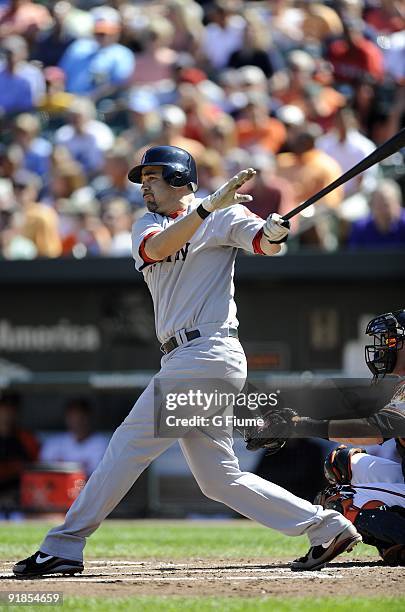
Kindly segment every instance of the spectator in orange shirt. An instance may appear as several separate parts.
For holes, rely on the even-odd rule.
[[[62,252],[62,244],[59,232],[59,222],[57,212],[52,208],[44,204],[37,202],[40,186],[40,181],[37,176],[26,170],[18,170],[13,178],[13,185],[16,199],[23,213],[21,230],[21,234],[35,245],[39,257],[49,257],[51,258],[60,256]]]
[[[321,134],[317,125],[309,124],[295,133],[295,137],[290,142],[291,152],[279,154],[276,159],[278,168],[277,174],[288,181],[293,188],[295,201],[294,206],[298,205],[334,180],[342,174],[341,167],[334,159],[322,151],[315,148],[315,139]],[[336,208],[343,199],[343,188],[339,187],[323,198],[320,203],[330,208]]]
[[[0,396],[0,514],[8,516],[10,512],[18,510],[19,502],[19,491],[20,479],[26,465],[37,460],[39,452],[39,445],[34,435],[20,427],[18,423],[20,398],[16,393],[5,393]]]
[[[254,150],[261,149],[266,152],[276,153],[280,150],[286,139],[286,130],[283,124],[277,119],[270,117],[268,111],[268,97],[252,92],[247,97],[247,102],[245,107],[242,112],[241,118],[237,120],[237,131],[238,145],[242,148],[249,150]]]

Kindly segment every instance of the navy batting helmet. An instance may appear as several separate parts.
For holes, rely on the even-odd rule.
[[[148,149],[144,154],[140,164],[136,166],[129,172],[128,177],[131,182],[137,183],[141,183],[141,172],[143,167],[148,166],[163,166],[162,175],[165,181],[170,185],[174,187],[179,187],[189,185],[192,191],[197,191],[197,171],[195,161],[191,155],[183,149],[173,146],[156,146]]]
[[[366,362],[375,379],[386,374],[392,373],[395,367],[397,359],[397,352],[403,348],[405,337],[405,309],[383,314],[371,320],[368,324],[365,333],[372,337],[374,341],[373,345],[366,345],[365,352]]]

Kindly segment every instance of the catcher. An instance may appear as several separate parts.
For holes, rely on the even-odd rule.
[[[325,475],[330,485],[316,496],[315,502],[326,508],[338,510],[356,526],[365,543],[376,547],[384,561],[390,565],[405,565],[405,377],[397,384],[393,397],[388,404],[368,418],[339,421],[314,419],[298,415],[293,409],[282,408],[269,411],[263,418],[264,425],[244,431],[248,450],[267,449],[271,455],[281,449],[290,437],[316,436],[346,443],[334,448],[329,454],[324,465]],[[365,346],[366,362],[373,375],[374,383],[389,374],[399,377],[405,376],[405,309],[379,315],[367,324],[366,332],[373,340],[373,344]],[[368,443],[363,447],[347,446],[347,444],[363,444]]]

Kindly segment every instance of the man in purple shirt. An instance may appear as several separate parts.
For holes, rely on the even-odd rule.
[[[397,183],[390,179],[381,180],[375,191],[372,193],[369,205],[370,207],[370,213],[366,218],[355,222],[352,227],[348,243],[349,247],[356,248],[405,248],[405,211],[401,204],[402,200],[401,192]]]

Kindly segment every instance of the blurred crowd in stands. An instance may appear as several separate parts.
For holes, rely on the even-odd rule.
[[[242,168],[254,166],[258,175],[243,188],[254,196],[250,209],[264,218],[273,211],[282,213],[299,204],[370,153],[405,125],[405,10],[402,0],[327,0],[319,3],[307,0],[219,0],[208,2],[189,0],[108,1],[80,0],[62,1],[0,0],[0,258],[27,259],[42,257],[128,256],[131,252],[131,225],[145,210],[139,186],[127,182],[127,173],[150,144],[171,144],[185,148],[195,156],[199,169],[199,197],[205,196]],[[306,247],[330,251],[339,248],[397,248],[405,245],[405,174],[403,150],[335,191],[294,220],[290,251]]]

